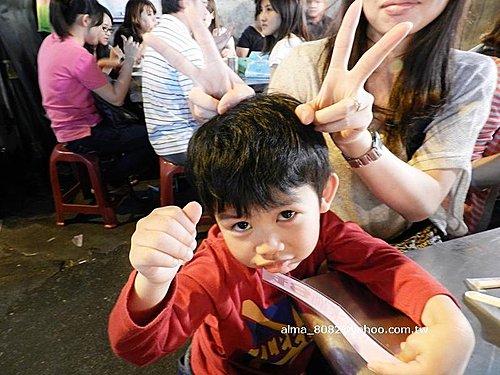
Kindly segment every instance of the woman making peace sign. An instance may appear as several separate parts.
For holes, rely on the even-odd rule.
[[[466,0],[426,0],[417,2],[344,0],[344,8],[348,8],[336,36],[297,47],[276,71],[270,83],[269,91],[287,93],[306,103],[297,108],[297,113],[304,124],[314,124],[317,130],[327,133],[331,151],[330,159],[342,182],[332,208],[342,219],[356,222],[373,235],[396,243],[402,249],[426,246],[444,235],[457,236],[465,234],[467,229],[463,221],[463,203],[470,180],[470,159],[476,136],[486,120],[496,80],[494,63],[484,56],[451,49]],[[199,119],[205,119],[223,111],[253,93],[226,68],[201,27],[194,25],[195,36],[206,56],[204,68],[196,68],[181,58],[170,56],[199,85],[190,94],[193,115]],[[169,47],[150,39],[149,44],[167,54]],[[422,222],[417,225],[410,229],[411,223]]]
[[[313,122],[318,130],[330,134],[330,159],[341,180],[338,194],[331,207],[342,219],[356,222],[373,235],[399,245],[401,249],[426,246],[434,241],[439,241],[439,235],[460,236],[468,231],[462,219],[464,198],[470,182],[470,158],[475,140],[487,117],[496,79],[495,65],[488,58],[472,53],[452,49],[458,24],[466,1],[426,0],[417,2],[376,0],[343,0],[344,9],[356,2],[346,14],[343,22],[355,22],[359,16],[359,27],[346,33],[334,32],[330,38],[306,44],[295,49],[276,71],[270,83],[270,91],[290,94],[305,103],[297,111],[305,125]],[[376,70],[360,74],[373,45],[393,26],[409,20],[413,26],[408,36],[389,55]],[[409,229],[412,222],[419,222],[428,218],[424,223]],[[421,242],[412,236],[418,231]]]

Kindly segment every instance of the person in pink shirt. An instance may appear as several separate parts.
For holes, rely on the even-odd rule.
[[[38,77],[42,98],[42,103],[51,122],[51,126],[59,142],[64,144],[69,150],[79,153],[96,153],[102,161],[108,161],[103,171],[107,183],[112,186],[118,186],[124,183],[128,176],[139,174],[153,159],[154,153],[149,142],[145,126],[139,123],[120,128],[113,126],[101,117],[95,105],[94,94],[115,106],[121,106],[128,92],[134,62],[139,52],[139,45],[130,38],[124,41],[124,59],[118,78],[112,84],[98,66],[95,57],[84,48],[85,43],[96,45],[103,19],[102,6],[95,0],[80,0],[74,1],[52,0],[50,4],[50,19],[54,32],[43,41],[38,53]]]

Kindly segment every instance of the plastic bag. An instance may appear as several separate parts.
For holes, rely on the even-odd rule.
[[[246,61],[245,78],[270,78],[269,54],[260,52],[252,51]]]

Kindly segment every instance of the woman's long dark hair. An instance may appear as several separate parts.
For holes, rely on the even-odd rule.
[[[132,31],[132,36],[134,37],[134,41],[141,43],[143,38],[141,36],[143,32],[140,28],[140,16],[145,7],[150,7],[155,15],[157,11],[156,8],[152,2],[148,0],[129,0],[126,5],[124,20],[121,26],[128,29]]]
[[[304,0],[270,0],[270,3],[273,8],[281,17],[281,23],[276,33],[276,36],[272,38],[266,37],[263,49],[263,52],[269,53],[277,42],[293,33],[300,38],[307,41],[311,39],[307,27],[305,16]],[[261,9],[262,0],[257,6]]]
[[[51,25],[58,36],[62,39],[64,39],[70,35],[69,29],[74,23],[79,15],[83,15],[85,14],[89,15],[92,21],[92,26],[96,26],[102,24],[103,20],[103,14],[101,5],[95,0],[81,0],[77,1],[71,0],[51,0],[49,7],[49,16]]]
[[[408,159],[422,144],[425,136],[424,129],[432,120],[446,101],[449,91],[449,75],[450,53],[455,41],[466,0],[450,0],[446,7],[438,17],[423,29],[408,37],[408,49],[402,57],[402,68],[391,90],[388,108],[374,107],[374,116],[384,118],[388,137],[386,142],[389,149],[400,140],[406,148]],[[368,48],[367,27],[369,23],[362,12],[349,63],[351,69]],[[333,35],[329,38],[324,51],[326,57],[323,68],[323,77],[325,76],[332,53],[339,22]],[[343,0],[343,15],[353,0]]]

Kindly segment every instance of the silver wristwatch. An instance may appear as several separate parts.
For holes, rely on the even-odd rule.
[[[372,136],[372,145],[370,150],[363,155],[357,158],[352,158],[342,153],[342,155],[346,161],[347,161],[351,168],[358,168],[363,167],[377,160],[381,157],[382,153],[382,143],[378,132],[370,129],[370,132]]]

